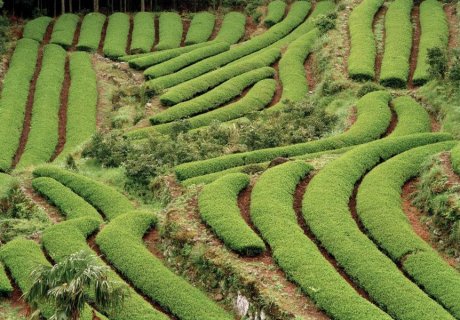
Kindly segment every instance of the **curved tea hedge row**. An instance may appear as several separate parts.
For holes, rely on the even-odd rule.
[[[150,12],[140,12],[135,15],[134,20],[134,24],[132,34],[132,40],[130,48],[130,54],[143,53],[150,52],[153,47],[155,40],[154,14]]]
[[[210,37],[214,29],[215,23],[216,18],[214,14],[207,12],[199,12],[194,15],[187,33],[185,41],[185,45],[190,45],[200,43],[207,41]]]
[[[295,189],[300,180],[308,174],[313,168],[304,162],[299,161],[295,162],[288,162],[270,169],[263,173],[254,187],[251,198],[251,218],[257,228],[273,250],[273,256],[290,280],[294,281],[302,290],[306,294],[312,298],[318,306],[334,319],[344,320],[361,319],[391,319],[391,318],[357,293],[339,274],[320,252],[315,243],[308,238],[298,224],[297,217],[293,207]]]
[[[49,161],[53,155],[58,142],[59,112],[61,104],[61,91],[63,84],[65,73],[65,67],[67,56],[66,51],[60,46],[53,44],[49,44],[44,47],[42,66],[36,85],[32,113],[31,126],[24,152],[17,166],[19,169]]]
[[[391,112],[388,106],[391,97],[389,93],[385,91],[377,91],[366,95],[358,101],[357,105],[358,117],[354,125],[346,132],[340,135],[315,141],[274,148],[257,150],[238,154],[232,154],[200,161],[182,164],[175,167],[175,172],[178,179],[183,180],[248,164],[269,161],[277,157],[288,157],[323,151],[336,149],[344,147],[368,142],[378,138],[385,132],[390,123],[391,117]]]
[[[150,122],[153,124],[165,123],[181,119],[211,110],[216,108],[236,97],[240,95],[245,88],[263,79],[274,76],[275,70],[270,67],[265,67],[256,69],[230,79],[217,87],[193,99],[180,103],[150,118]]]
[[[52,166],[43,166],[33,171],[34,177],[48,177],[53,178],[67,187],[80,196],[101,212],[110,220],[121,214],[134,210],[134,207],[130,201],[123,195],[111,187],[91,179],[67,170]]]
[[[98,95],[96,76],[92,66],[91,56],[84,52],[73,52],[70,56],[70,76],[71,82],[69,90],[67,108],[66,141],[63,149],[58,158],[60,160],[62,160],[77,147],[90,138],[96,131],[96,119]]]
[[[392,137],[408,135],[417,133],[430,132],[431,130],[431,121],[428,112],[418,103],[412,98],[408,96],[402,96],[392,100],[393,107],[397,115],[398,122],[396,127],[390,135]]]
[[[374,35],[372,27],[374,16],[383,4],[384,0],[365,0],[356,7],[350,15],[349,22],[349,26],[351,46],[350,55],[348,61],[348,70],[350,78],[357,80],[372,80],[375,76],[375,68],[376,46]]]
[[[60,45],[67,49],[71,47],[73,43],[75,33],[77,29],[77,26],[80,21],[80,17],[76,14],[66,13],[59,17],[54,25],[50,43]]]
[[[198,198],[198,205],[201,217],[204,221],[229,248],[240,254],[250,256],[255,256],[260,254],[265,251],[265,244],[259,237],[247,224],[242,217],[238,204],[238,194],[250,184],[250,178],[248,175],[241,173],[235,173],[223,177],[204,187]]]
[[[3,87],[0,102],[0,141],[1,148],[0,157],[0,171],[7,171],[11,166],[12,160],[19,145],[19,141],[22,133],[25,110],[28,99],[30,84],[34,74],[36,66],[38,54],[39,42],[25,38],[18,41],[3,82]]]
[[[224,17],[222,24],[218,33],[214,40],[219,41],[223,41],[232,44],[238,43],[240,39],[242,39],[245,34],[246,28],[246,18],[244,14],[237,12],[228,12]]]
[[[422,288],[432,297],[445,307],[456,318],[460,318],[460,274],[440,257],[436,251],[416,234],[401,207],[401,194],[404,183],[418,174],[423,163],[430,155],[452,148],[458,142],[451,141],[420,147],[407,151],[387,161],[373,169],[364,179],[359,189],[357,197],[357,212],[364,226],[374,241],[397,263],[401,264],[406,273]]]
[[[34,189],[59,209],[61,213],[65,215],[67,219],[72,219],[85,217],[102,222],[103,220],[95,208],[90,205],[82,198],[75,193],[70,189],[52,178],[44,177],[32,179],[32,185]]]
[[[412,30],[411,13],[413,5],[413,0],[397,0],[389,5],[389,8],[385,16],[385,49],[382,61],[380,81],[383,85],[391,87],[405,87],[408,79],[410,66],[409,63],[412,46]]]
[[[52,226],[44,231],[42,239],[43,245],[50,257],[58,263],[73,253],[83,251],[94,253],[88,245],[86,239],[88,236],[98,230],[100,221],[87,218],[79,218],[79,219],[63,222],[57,225]],[[121,279],[113,270],[109,269],[108,278],[121,284],[126,288],[128,295],[123,302],[123,307],[116,310],[112,310],[95,305],[98,309],[106,314],[113,320],[124,320],[128,319],[137,320],[165,320],[170,318],[165,315],[151,306],[145,299],[138,294]],[[106,264],[97,256],[97,263],[102,266]]]
[[[285,14],[286,8],[287,6],[285,2],[281,0],[277,0],[270,2],[267,9],[268,11],[266,18],[264,20],[264,24],[268,27],[270,27],[276,24],[282,20]]]
[[[48,27],[53,20],[52,18],[44,16],[28,21],[24,28],[23,34],[23,38],[27,38],[35,40],[39,42],[42,42],[47,31]]]
[[[0,262],[0,297],[12,295],[10,294],[13,292],[13,288],[11,284],[4,268],[2,264]]]
[[[18,180],[14,177],[7,174],[1,173],[0,174],[0,201],[7,198],[13,188],[18,185]]]
[[[182,20],[179,14],[175,12],[161,12],[159,19],[159,42],[156,47],[156,50],[162,50],[176,48],[180,46],[182,38],[183,33],[183,29]]]
[[[310,182],[303,200],[303,215],[312,232],[330,254],[334,256],[338,263],[353,280],[369,294],[369,296],[391,316],[397,319],[425,320],[432,319],[454,319],[447,311],[428,296],[418,287],[406,277],[402,273],[394,263],[376,247],[374,243],[361,231],[350,213],[349,202],[355,185],[366,172],[374,167],[380,162],[412,148],[451,139],[451,135],[424,133],[396,138],[387,138],[359,146],[326,165]]]
[[[32,285],[32,279],[29,274],[40,265],[46,266],[50,266],[49,262],[47,261],[40,248],[39,245],[32,240],[27,240],[23,238],[17,238],[0,247],[0,259],[9,270],[15,282],[24,294]],[[43,304],[38,305],[42,315],[48,318],[52,315],[53,311],[51,307]],[[87,304],[81,316],[81,320],[93,320],[92,309]],[[97,313],[95,314],[102,320],[108,320],[107,318]]]
[[[160,77],[171,74],[185,67],[204,59],[229,50],[231,46],[225,42],[216,42],[202,48],[198,48],[189,52],[181,54],[180,56],[176,57],[164,62],[150,67],[144,71],[144,76],[149,79],[159,78]]]
[[[101,39],[103,27],[106,21],[106,16],[100,13],[94,12],[86,15],[83,20],[78,41],[77,46],[76,45],[77,50],[94,52],[98,49]]]
[[[163,265],[161,261],[149,252],[142,242],[142,237],[147,230],[156,224],[156,218],[150,213],[134,212],[119,216],[110,223],[98,234],[96,241],[99,247],[113,266],[117,269],[136,287],[146,295],[181,320],[229,320],[234,318],[208,298],[203,292],[189,284],[187,281],[176,275]]]
[[[309,54],[313,51],[313,47],[319,35],[318,29],[315,29],[300,37],[289,45],[286,51],[279,61],[279,74],[280,80],[283,86],[282,96],[279,103],[266,111],[272,112],[284,107],[286,101],[296,102],[301,100],[308,94],[308,86],[304,64]]]
[[[304,1],[298,1],[293,4],[288,15],[283,21],[264,33],[238,45],[230,50],[206,59],[194,64],[175,73],[164,77],[147,82],[147,89],[156,93],[160,92],[164,89],[172,87],[181,84],[186,81],[196,78],[206,73],[216,69],[236,60],[235,64],[244,63],[245,59],[242,61],[236,61],[241,58],[255,52],[265,48],[285,37],[296,27],[303,22],[311,7],[311,3]],[[253,58],[255,59],[263,54],[258,54]],[[252,57],[250,60],[253,61]]]
[[[127,47],[128,43],[128,39],[130,28],[130,16],[124,13],[117,12],[109,16],[109,20],[107,28],[105,40],[104,41],[103,52],[105,56],[115,59],[126,54]]]
[[[214,121],[224,122],[239,118],[247,114],[261,110],[271,102],[275,92],[276,86],[276,81],[272,79],[266,79],[260,81],[254,85],[246,95],[237,101],[228,105],[206,113],[192,117],[187,119],[188,125],[190,129],[194,129],[209,125]],[[176,122],[173,122],[140,129],[126,133],[127,136],[132,139],[140,139],[147,138],[151,132],[159,132],[165,134],[169,134]]]
[[[421,85],[428,81],[430,76],[428,71],[429,67],[427,60],[428,49],[437,47],[443,50],[447,49],[448,44],[449,32],[448,24],[442,3],[435,0],[424,0],[420,6],[420,13],[421,35],[416,69],[413,78],[413,83],[416,85]]]

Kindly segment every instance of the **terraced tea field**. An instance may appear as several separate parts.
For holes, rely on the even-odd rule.
[[[91,286],[81,293],[81,314],[63,319],[152,320],[161,319],[200,320],[247,319],[431,320],[460,319],[460,196],[459,93],[460,69],[459,38],[460,5],[456,2],[397,0],[288,1],[276,0],[235,6],[195,12],[189,8],[177,11],[108,12],[66,13],[54,18],[45,16],[19,22],[20,35],[10,37],[11,50],[6,50],[0,102],[0,319],[25,319],[38,309],[42,319],[54,319],[56,307],[51,301],[25,299],[25,295],[36,285],[36,270],[67,262],[68,257],[82,251],[95,255],[94,263],[127,294],[118,309],[91,294]],[[433,205],[420,200],[427,188],[435,195],[446,190],[451,192]],[[426,163],[435,159],[441,163],[431,186],[427,177]]]

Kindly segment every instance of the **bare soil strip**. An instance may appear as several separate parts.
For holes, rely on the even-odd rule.
[[[456,7],[454,3],[449,3],[444,6],[444,8],[448,22],[449,26],[449,49],[453,49],[457,47],[458,45],[459,30],[458,25],[458,20],[456,11]]]
[[[182,20],[183,26],[183,31],[181,43],[181,47],[185,46],[185,42],[188,31],[190,27],[191,21],[189,20]]]
[[[32,112],[34,100],[37,81],[42,67],[43,56],[44,50],[44,46],[49,43],[53,29],[53,25],[51,22],[47,29],[43,42],[39,49],[38,53],[36,66],[34,74],[30,85],[28,98],[26,106],[25,111],[23,126],[19,145],[12,162],[12,168],[14,169],[20,160],[25,148],[27,142],[31,124]]]
[[[413,26],[412,43],[412,47],[410,59],[410,65],[409,78],[408,89],[414,89],[415,87],[413,83],[413,78],[417,64],[419,48],[421,32],[420,17],[420,9],[419,4],[412,9],[411,18]]]
[[[386,31],[384,26],[383,28],[383,35],[381,41],[377,38],[376,33],[377,25],[383,21],[386,14],[388,8],[386,6],[382,6],[374,17],[373,24],[373,29],[376,45],[375,69],[375,79],[378,81],[380,78],[381,68],[385,47],[384,49],[385,45]]]
[[[159,16],[157,13],[154,18],[154,31],[155,35],[154,44],[152,48],[152,52],[156,46],[159,42],[160,39],[158,38],[160,37],[159,32]]]
[[[82,22],[81,18],[77,25],[76,31],[75,31],[73,40],[72,45],[69,49],[70,52],[72,52],[76,50],[76,46],[77,46],[80,35],[82,23]]]
[[[130,25],[129,30],[127,43],[126,50],[126,54],[130,54],[130,51],[132,40],[134,25],[134,19],[132,15],[130,15]]]
[[[101,36],[100,41],[97,52],[101,55],[103,55],[103,50],[104,42],[106,37],[108,22],[109,19],[107,17],[106,19],[103,26]]]
[[[58,208],[57,208],[49,203],[48,201],[32,188],[31,184],[29,185],[23,185],[22,190],[25,195],[36,205],[44,209],[51,221],[55,224],[60,223],[63,219],[63,217]]]
[[[270,104],[266,107],[269,108],[275,105],[280,101],[282,96],[283,90],[282,84],[279,75],[279,60],[277,60],[272,66],[275,71],[274,79],[276,82],[276,86],[275,93]]]
[[[214,40],[220,31],[222,25],[223,19],[224,18],[222,15],[218,14],[216,14],[216,19],[214,28],[212,33],[208,40],[209,41]]]
[[[27,318],[31,315],[31,311],[32,311],[29,305],[24,301],[22,292],[16,283],[13,279],[10,272],[7,268],[5,268],[6,274],[13,288],[13,292],[12,293],[8,300],[13,308],[17,309],[19,314],[20,315],[26,318]]]
[[[398,118],[393,106],[391,102],[389,105],[391,113],[391,120],[389,125],[386,131],[381,138],[389,136],[394,130],[396,127],[398,123]]]
[[[306,76],[308,86],[308,90],[311,92],[315,90],[316,86],[316,81],[314,68],[315,62],[315,57],[314,53],[310,53],[305,61],[304,65]]]

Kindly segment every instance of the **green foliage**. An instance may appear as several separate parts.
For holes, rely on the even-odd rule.
[[[235,44],[241,39],[242,39],[245,33],[246,19],[245,15],[239,12],[230,12],[225,15],[222,24],[218,33],[215,38],[215,41],[221,41],[226,42],[230,44]]]
[[[43,16],[37,18],[30,21],[25,25],[23,33],[23,37],[26,38],[32,39],[37,41],[42,42],[46,33],[47,29],[49,25],[53,19],[50,17]]]
[[[322,139],[319,141],[314,141],[299,143],[292,145],[268,149],[264,149],[248,152],[236,154],[232,154],[200,161],[183,164],[175,167],[175,172],[178,179],[183,180],[198,176],[248,164],[268,161],[281,156],[287,157],[294,156],[339,148],[343,147],[367,142],[379,138],[386,130],[390,122],[391,114],[388,105],[390,98],[390,94],[384,91],[378,91],[365,96],[357,103],[358,119],[354,125],[346,132],[337,136]]]
[[[142,242],[142,237],[146,231],[155,225],[156,219],[151,213],[133,212],[121,216],[110,223],[98,234],[96,241],[99,247],[113,266],[126,276],[129,281],[144,294],[155,301],[178,318],[185,320],[201,319],[206,320],[229,320],[234,318],[217,305],[198,289],[189,284],[186,280],[176,275],[163,265],[161,261],[149,252]],[[125,256],[127,252],[131,252],[129,256]]]
[[[152,80],[147,83],[148,90],[158,93],[165,89],[175,86],[175,89],[182,86],[178,85],[190,79],[194,79],[187,83],[199,83],[203,84],[200,76],[208,72],[212,75],[216,72],[219,72],[218,68],[228,70],[232,68],[240,69],[241,67],[237,64],[249,64],[250,61],[256,63],[259,57],[267,54],[266,52],[262,53],[258,51],[276,43],[276,47],[270,48],[275,50],[269,50],[269,56],[275,51],[279,51],[282,46],[286,43],[277,41],[288,38],[289,33],[303,22],[311,6],[310,2],[298,1],[293,4],[287,17],[280,23],[276,25],[266,32],[247,41],[230,50],[206,59],[194,64],[175,73],[161,78]],[[256,52],[258,52],[254,55],[238,61],[237,60]],[[235,63],[221,68],[219,68],[231,62]]]
[[[391,87],[405,87],[409,76],[409,63],[412,45],[412,32],[411,13],[413,5],[413,0],[397,0],[391,3],[385,17],[385,48],[381,68],[380,81],[383,85]]]
[[[376,83],[370,81],[368,82],[363,83],[357,92],[356,95],[360,98],[372,92],[376,91],[385,90],[385,88],[380,85]]]
[[[160,101],[166,105],[173,105],[191,98],[201,93],[205,92],[218,85],[226,81],[244,73],[252,70],[268,66],[275,62],[280,57],[280,50],[276,49],[271,49],[262,53],[257,57],[247,59],[222,67],[193,79],[180,84],[170,89],[164,94],[160,96]],[[169,75],[158,79],[151,80],[147,82],[147,90],[152,90],[156,92],[173,84],[174,83],[168,82]],[[177,75],[180,71],[172,75],[172,76]]]
[[[238,194],[249,184],[250,180],[248,175],[240,173],[235,173],[223,177],[204,187],[198,199],[198,204],[201,217],[204,221],[229,248],[240,254],[250,256],[255,256],[260,254],[265,251],[265,244],[257,235],[246,223],[243,219],[237,203]]]
[[[318,16],[315,20],[315,25],[321,35],[326,34],[327,32],[336,28],[336,23],[337,15],[335,12],[327,15],[322,15]]]
[[[229,44],[225,42],[216,42],[202,48],[198,48],[189,52],[181,54],[180,56],[176,57],[164,62],[155,65],[150,67],[144,71],[144,76],[149,79],[156,78],[167,75],[171,74],[187,66],[197,62],[204,59],[229,50],[230,48]]]
[[[365,0],[358,5],[353,11],[350,16],[349,22],[349,26],[351,42],[351,46],[350,55],[348,61],[348,71],[350,77],[356,80],[373,80],[375,76],[375,61],[376,51],[374,35],[372,28],[373,18],[383,3],[383,0]]]
[[[9,68],[4,78],[2,94],[0,102],[0,123],[3,123],[0,127],[0,144],[2,148],[0,155],[0,170],[7,171],[10,167],[14,156],[19,145],[19,141],[22,133],[24,116],[29,93],[30,83],[34,74],[37,60],[39,43],[34,40],[28,39],[22,39],[17,42],[16,48],[10,61]]]
[[[75,31],[76,33],[77,26],[80,20],[79,16],[71,13],[67,13],[60,16],[57,20],[54,26],[51,38],[50,43],[60,45],[66,49],[72,47]]]
[[[69,188],[63,185],[54,179],[46,177],[33,179],[32,184],[33,188],[50,202],[59,209],[61,213],[65,215],[67,219],[72,219],[84,217],[88,217],[98,221],[102,222],[102,219],[98,212],[82,198],[76,194]]]
[[[290,280],[294,281],[304,292],[313,299],[318,306],[335,319],[391,319],[385,313],[359,295],[337,272],[319,251],[315,243],[308,238],[298,224],[297,217],[292,205],[294,199],[293,195],[297,185],[303,177],[307,175],[313,168],[305,162],[288,162],[270,169],[264,172],[254,187],[251,198],[251,218],[258,229],[273,251],[274,258]]]
[[[428,81],[430,77],[428,59],[428,51],[432,48],[439,48],[444,51],[448,45],[448,40],[449,32],[448,25],[442,3],[435,0],[426,0],[421,3],[420,8],[420,13],[421,35],[416,69],[413,78],[413,83],[417,85],[421,85]]]
[[[57,167],[49,166],[50,165],[37,168],[33,173],[35,177],[49,177],[56,180],[73,191],[99,210],[110,220],[119,215],[133,210],[133,204],[123,195],[111,187],[104,184],[78,174]]]
[[[209,111],[214,109],[222,105],[241,94],[244,89],[263,79],[274,76],[275,70],[270,67],[265,67],[253,70],[234,77],[213,89],[195,98],[176,104],[168,109],[150,118],[152,124],[166,123]],[[186,99],[180,98],[175,101],[184,100]],[[167,103],[171,101],[169,98],[167,101],[162,101]]]
[[[6,198],[7,198],[10,193],[11,190],[16,186],[17,186],[18,182],[15,178],[7,174],[0,173],[0,201]]]
[[[150,12],[140,12],[135,14],[134,20],[134,24],[132,36],[132,40],[130,50],[130,54],[143,53],[150,52],[154,44],[155,40],[154,18],[154,14]]]
[[[56,160],[65,160],[68,155],[77,147],[89,139],[96,131],[96,111],[98,96],[96,76],[96,72],[93,70],[91,58],[89,54],[82,52],[75,52],[70,54],[70,76],[71,82],[69,90],[67,112],[66,135],[66,142],[62,151]]]
[[[176,48],[180,46],[182,38],[183,30],[182,20],[179,14],[175,12],[161,12],[159,19],[159,41],[156,47],[156,50],[163,50]]]
[[[374,167],[380,162],[405,151],[416,147],[451,139],[451,135],[424,133],[395,138],[387,138],[365,144],[357,147],[328,164],[313,177],[309,184],[303,200],[303,215],[310,229],[328,252],[332,255],[347,274],[356,282],[358,286],[364,289],[374,301],[390,315],[395,318],[406,319],[452,319],[451,315],[438,304],[426,295],[418,286],[405,277],[394,263],[376,247],[374,243],[361,231],[350,213],[349,202],[355,185],[366,172]]]
[[[98,230],[100,221],[98,219],[94,220],[90,218],[80,218],[74,220],[63,222],[57,225],[52,226],[45,231],[42,239],[43,245],[47,252],[55,261],[60,262],[64,260],[73,253],[82,251],[90,253],[94,253],[87,244],[86,238],[91,234]],[[122,308],[114,309],[97,306],[98,309],[109,315],[110,319],[117,320],[133,319],[134,320],[162,320],[167,319],[165,315],[155,309],[144,299],[131,288],[111,269],[107,269],[107,279],[120,285],[128,294],[124,299]],[[96,257],[95,262],[96,266],[107,267],[101,258]]]
[[[12,295],[10,294],[13,292],[13,288],[11,284],[4,268],[2,264],[0,262],[0,297]]]
[[[264,20],[264,24],[268,27],[270,27],[280,22],[283,18],[285,14],[286,8],[287,6],[285,2],[281,0],[276,0],[270,2],[267,9],[268,11],[267,15]]]
[[[83,20],[78,41],[76,48],[82,51],[88,51],[93,52],[98,50],[101,39],[103,26],[106,20],[106,16],[96,12],[86,14]]]
[[[42,66],[36,85],[32,113],[31,126],[24,152],[16,168],[24,168],[49,161],[53,155],[58,142],[59,112],[61,104],[61,91],[63,84],[65,72],[65,67],[67,55],[65,50],[59,46],[54,44],[50,44],[44,47]]]
[[[427,52],[428,73],[429,73],[431,79],[444,79],[446,74],[448,70],[448,60],[446,52],[443,49],[436,47],[432,48],[429,48]]]
[[[403,96],[395,99],[392,102],[395,111],[397,115],[398,122],[396,127],[390,135],[392,137],[408,135],[417,133],[430,132],[431,130],[431,122],[430,117],[428,113],[422,106],[409,96]]]
[[[450,141],[416,148],[405,152],[387,161],[373,169],[364,179],[359,189],[357,197],[357,211],[361,221],[369,234],[379,247],[384,249],[396,263],[400,264],[407,274],[428,294],[446,308],[454,317],[458,318],[460,313],[460,276],[456,270],[451,267],[423,240],[414,232],[401,207],[401,194],[404,183],[418,174],[422,164],[428,156],[452,148],[457,142]]]
[[[128,43],[128,36],[130,28],[130,16],[124,13],[119,12],[112,14],[109,18],[103,49],[104,55],[110,58],[117,58],[126,54],[127,47]]]
[[[460,49],[457,48],[452,51],[451,66],[450,64],[448,75],[448,79],[452,81],[460,81]]]
[[[209,12],[199,12],[194,15],[187,33],[185,41],[185,45],[190,45],[207,41],[210,37],[214,29],[215,22],[216,18],[215,15]]]

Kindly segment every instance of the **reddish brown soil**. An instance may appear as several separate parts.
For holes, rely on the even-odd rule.
[[[155,39],[154,44],[152,50],[153,51],[155,47],[156,47],[159,42],[160,38],[159,31],[159,15],[155,15],[154,21]]]
[[[23,294],[18,286],[13,280],[9,271],[10,270],[6,270],[6,273],[9,279],[11,284],[12,284],[13,290],[12,294],[9,300],[11,304],[11,306],[19,311],[19,315],[26,317],[30,316],[31,312],[31,308],[30,307],[24,300],[22,296]]]
[[[279,77],[279,61],[278,59],[272,67],[275,69],[275,73],[274,78],[276,82],[276,86],[275,93],[270,103],[267,107],[267,108],[271,107],[275,105],[280,101],[282,97],[283,89],[280,78]]]
[[[415,233],[422,239],[428,243],[436,250],[436,245],[432,240],[428,225],[422,223],[421,218],[423,217],[423,213],[414,206],[412,204],[412,194],[416,191],[417,187],[418,179],[411,179],[405,183],[402,189],[401,200],[402,198],[402,208],[408,219]],[[458,264],[457,263],[454,258],[446,256],[446,255],[439,253],[442,258],[450,265],[454,267]]]
[[[106,18],[106,19],[103,26],[102,30],[101,37],[97,52],[101,55],[103,55],[103,50],[104,42],[106,37],[107,31],[108,22],[108,18]]]
[[[44,47],[50,41],[53,28],[53,24],[50,24],[47,29],[43,42],[39,49],[35,71],[31,81],[30,86],[28,98],[26,105],[22,132],[19,145],[12,162],[12,168],[14,169],[18,163],[25,149],[27,142],[31,124],[32,112],[37,81],[41,70],[42,66]]]
[[[363,176],[355,185],[351,196],[349,200],[349,210],[351,213],[352,218],[354,219],[357,225],[362,233],[367,234],[365,228],[360,219],[357,213],[356,202],[356,198],[359,188],[360,185],[362,181]]]
[[[413,78],[417,64],[419,47],[420,41],[421,30],[420,19],[420,8],[417,4],[413,9],[411,14],[413,26],[412,47],[410,59],[409,84],[408,85],[409,89],[414,89],[415,87],[413,83]]]
[[[323,256],[335,269],[341,276],[344,280],[352,286],[359,295],[368,300],[371,301],[367,293],[352,281],[352,280],[340,266],[333,256],[329,254],[325,248],[321,244],[310,229],[305,220],[302,213],[302,203],[305,192],[309,183],[313,177],[313,175],[309,175],[302,180],[297,186],[294,195],[294,202],[293,207],[296,213],[299,226],[303,229],[305,235],[312,241],[316,244],[319,250]]]
[[[242,40],[243,41],[250,39],[251,37],[256,31],[258,27],[258,25],[253,21],[252,17],[248,16],[246,20],[246,31],[244,36]]]
[[[310,53],[305,61],[304,65],[306,76],[309,91],[314,91],[316,87],[316,81],[314,69],[315,59],[314,53]]]
[[[74,36],[73,40],[72,45],[69,49],[71,52],[76,50],[76,46],[77,46],[80,35],[82,23],[82,22],[81,18],[79,22],[78,22],[76,30]]]
[[[65,74],[64,81],[62,87],[60,101],[61,102],[59,112],[58,138],[58,143],[54,153],[50,160],[53,161],[61,153],[64,148],[66,141],[66,131],[67,119],[68,99],[70,86],[71,82],[70,75],[70,69],[69,58],[67,57],[65,68]]]
[[[390,102],[389,108],[390,106],[391,114],[391,120],[389,125],[386,131],[383,136],[383,137],[387,137],[388,136],[393,132],[396,127],[398,123],[398,120],[397,115],[392,104]]]
[[[189,20],[183,20],[183,31],[181,43],[181,46],[184,46],[187,34],[190,27],[191,21]]]
[[[151,253],[159,259],[164,259],[164,257],[163,253],[159,249],[156,244],[160,241],[160,236],[158,231],[156,228],[152,228],[144,235],[143,240],[146,246]]]
[[[43,197],[32,188],[31,185],[27,185],[29,186],[23,186],[22,190],[27,197],[34,203],[38,206],[43,208],[53,223],[57,223],[62,222],[63,218],[60,212],[57,208],[52,205]]]
[[[440,132],[442,126],[438,119],[434,115],[430,114],[431,131],[434,132]]]
[[[380,76],[381,67],[384,53],[384,49],[382,51],[378,50],[379,46],[379,42],[376,38],[376,49],[377,49],[375,61],[375,77],[377,81],[379,80]],[[377,23],[380,22],[385,15],[387,11],[387,7],[386,6],[382,6],[374,17],[373,24],[373,31],[375,35]],[[383,32],[383,46],[384,48],[386,34],[384,27]]]
[[[459,185],[460,183],[460,176],[455,173],[452,167],[451,157],[450,153],[446,152],[442,153],[440,158],[442,165],[444,173],[447,175],[448,179],[448,186],[451,187],[455,185]]]
[[[219,15],[220,16],[216,16],[216,19],[214,28],[212,33],[208,40],[208,41],[213,40],[215,39],[219,32],[221,28],[223,20],[223,17]]]
[[[458,45],[458,35],[459,37],[458,21],[455,4],[451,3],[444,5],[444,8],[447,18],[449,25],[449,49],[453,49],[457,47]]]
[[[130,17],[130,24],[127,43],[126,49],[126,53],[129,54],[130,52],[131,45],[132,41],[133,30],[134,26],[133,16],[131,14]]]
[[[357,110],[356,106],[353,106],[349,111],[349,113],[347,117],[347,128],[344,130],[345,132],[349,130],[353,125],[356,122],[357,118]]]

